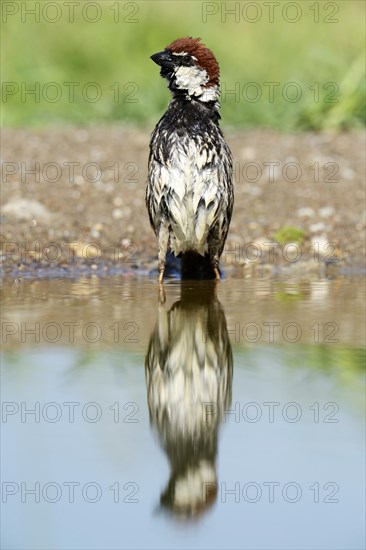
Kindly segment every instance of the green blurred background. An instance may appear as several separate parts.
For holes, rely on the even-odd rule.
[[[183,36],[199,36],[214,52],[221,66],[223,124],[240,127],[263,126],[289,131],[308,129],[340,129],[365,125],[365,4],[363,0],[278,2],[253,2],[143,1],[133,2],[104,1],[94,2],[82,1],[71,4],[45,1],[39,2],[2,2],[2,126],[44,126],[66,124],[96,124],[123,123],[150,127],[162,114],[169,99],[169,93],[157,67],[148,57],[176,38]],[[270,100],[270,82],[279,83],[272,88],[274,101]],[[26,89],[35,90],[35,94],[25,94]],[[36,10],[36,15],[29,14],[26,10]]]

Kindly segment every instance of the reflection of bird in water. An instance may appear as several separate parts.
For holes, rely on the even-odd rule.
[[[217,412],[218,405],[226,409],[231,403],[232,374],[233,366],[231,346],[227,331],[225,314],[215,294],[215,283],[182,285],[181,300],[174,303],[169,312],[161,306],[156,326],[151,336],[145,363],[145,368],[150,418],[170,462],[171,476],[167,487],[161,497],[161,503],[179,515],[194,516],[214,502],[217,494],[216,473],[217,435],[221,417]]]

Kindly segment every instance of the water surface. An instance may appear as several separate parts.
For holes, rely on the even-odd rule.
[[[165,285],[166,304],[158,302],[157,284],[149,279],[96,278],[4,282],[2,306],[2,412],[3,548],[42,549],[157,548],[364,549],[364,279],[227,279],[217,287],[207,284],[171,282]]]

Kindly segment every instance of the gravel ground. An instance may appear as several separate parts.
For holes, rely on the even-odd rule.
[[[2,130],[2,274],[9,277],[67,276],[83,273],[147,273],[156,268],[157,245],[149,223],[144,201],[149,137],[149,131],[115,127],[92,127],[34,131],[17,129]],[[314,271],[335,265],[354,273],[362,273],[365,250],[365,196],[364,192],[365,164],[364,160],[365,136],[363,132],[328,134],[305,133],[292,135],[263,130],[236,132],[227,129],[225,135],[233,153],[235,168],[235,209],[221,265],[227,273],[250,276],[259,272],[275,272],[291,270]],[[277,243],[277,231],[286,226],[292,226],[304,231],[298,244]]]

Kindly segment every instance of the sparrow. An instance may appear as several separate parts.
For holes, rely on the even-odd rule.
[[[199,265],[209,267],[210,274],[206,277],[220,279],[219,260],[223,250],[231,219],[234,200],[232,177],[232,156],[219,125],[220,115],[219,65],[213,53],[202,43],[200,38],[184,37],[174,41],[163,50],[151,56],[152,60],[161,67],[160,74],[167,82],[172,98],[165,113],[156,126],[151,136],[146,195],[146,203],[151,225],[158,240],[158,278],[160,285],[163,281],[167,253],[171,252],[182,259],[182,268],[192,274]]]

